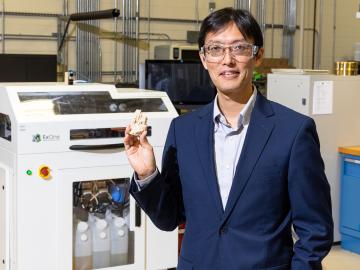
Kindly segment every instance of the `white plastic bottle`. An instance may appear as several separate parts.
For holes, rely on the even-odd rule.
[[[105,219],[101,219],[97,218],[93,226],[93,268],[96,269],[101,268],[105,268],[110,266],[110,229],[108,225],[108,223]]]
[[[115,216],[114,216],[112,220],[111,227],[111,266],[115,266],[124,265],[128,263],[128,248],[129,230],[125,219],[121,217]]]
[[[90,228],[87,222],[79,221],[76,228],[75,238],[74,257],[75,257],[74,264],[74,270],[85,270],[92,269],[92,237]]]

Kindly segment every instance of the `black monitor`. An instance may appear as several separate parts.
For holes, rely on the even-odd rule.
[[[207,70],[205,70],[200,61],[192,60],[145,60],[145,88],[154,90],[165,91],[174,105],[197,105],[206,104],[212,101],[216,94],[215,88],[210,78]]]
[[[46,55],[24,54],[0,54],[0,82],[57,82],[57,55]]]

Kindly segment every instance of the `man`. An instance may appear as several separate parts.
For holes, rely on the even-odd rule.
[[[135,179],[132,183],[131,192],[135,199],[160,229],[173,231],[182,221],[187,223],[177,270],[246,270],[250,269],[295,270],[322,269],[321,261],[331,248],[333,231],[329,185],[326,178],[314,121],[308,117],[266,99],[252,86],[252,73],[254,68],[260,64],[264,53],[262,34],[259,26],[249,12],[225,8],[211,14],[203,21],[199,37],[200,57],[218,91],[214,102],[197,111],[180,116],[171,123],[165,147],[161,174],[157,169],[152,149],[144,131],[139,138],[127,135],[125,139],[126,152],[130,163],[135,171]],[[291,232],[292,225],[299,239],[294,245]]]

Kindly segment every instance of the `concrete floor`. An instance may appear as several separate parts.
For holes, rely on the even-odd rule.
[[[352,252],[341,249],[341,246],[333,246],[333,247],[328,255],[323,261],[323,270],[360,270],[360,255]]]

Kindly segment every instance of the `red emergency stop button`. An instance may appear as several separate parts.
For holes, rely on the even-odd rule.
[[[48,166],[44,165],[43,165],[39,167],[39,176],[44,179],[49,179],[50,175],[51,176],[50,172],[50,168]]]

